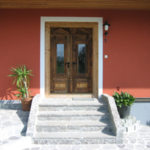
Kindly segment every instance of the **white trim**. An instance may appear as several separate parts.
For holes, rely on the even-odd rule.
[[[103,18],[101,17],[41,17],[40,35],[40,93],[44,98],[45,96],[45,22],[97,22],[98,24],[98,58],[98,97],[100,97],[103,92],[103,25]]]

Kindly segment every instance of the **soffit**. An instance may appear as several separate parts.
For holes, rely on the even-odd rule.
[[[125,10],[150,10],[150,0],[0,0],[0,8],[23,9],[28,9],[26,8],[32,9],[36,8],[37,9],[41,9],[56,8],[75,9],[106,9]]]

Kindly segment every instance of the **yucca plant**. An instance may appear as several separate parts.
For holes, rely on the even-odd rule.
[[[30,84],[29,80],[30,80],[29,76],[34,76],[31,74],[32,70],[28,70],[25,65],[21,65],[23,66],[18,66],[15,68],[11,67],[10,71],[11,71],[14,73],[7,76],[9,76],[13,78],[14,78],[13,83],[14,84],[16,84],[17,91],[20,92],[14,96],[17,96],[19,98],[29,98],[29,94],[30,92],[28,91],[29,87],[29,82]]]
[[[14,95],[18,98],[16,99],[30,98],[25,95],[27,95],[27,92],[28,92],[28,96],[30,96],[29,92],[30,93],[32,91],[27,91],[26,91],[26,88],[22,87],[18,87],[17,85],[17,90],[15,90],[19,92],[20,93]]]
[[[113,96],[115,100],[117,106],[121,108],[123,105],[126,106],[130,106],[134,103],[135,99],[132,95],[127,92],[122,92],[122,90],[120,95],[118,92],[114,92]]]

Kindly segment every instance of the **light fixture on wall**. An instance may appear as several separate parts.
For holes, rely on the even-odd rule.
[[[105,36],[108,36],[108,32],[107,32],[109,28],[110,24],[107,23],[107,19],[104,24],[103,24],[105,32]]]

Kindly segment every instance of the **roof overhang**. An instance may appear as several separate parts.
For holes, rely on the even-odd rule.
[[[150,10],[150,0],[0,0],[0,9],[50,9],[48,8],[65,9],[106,9],[125,10]]]

